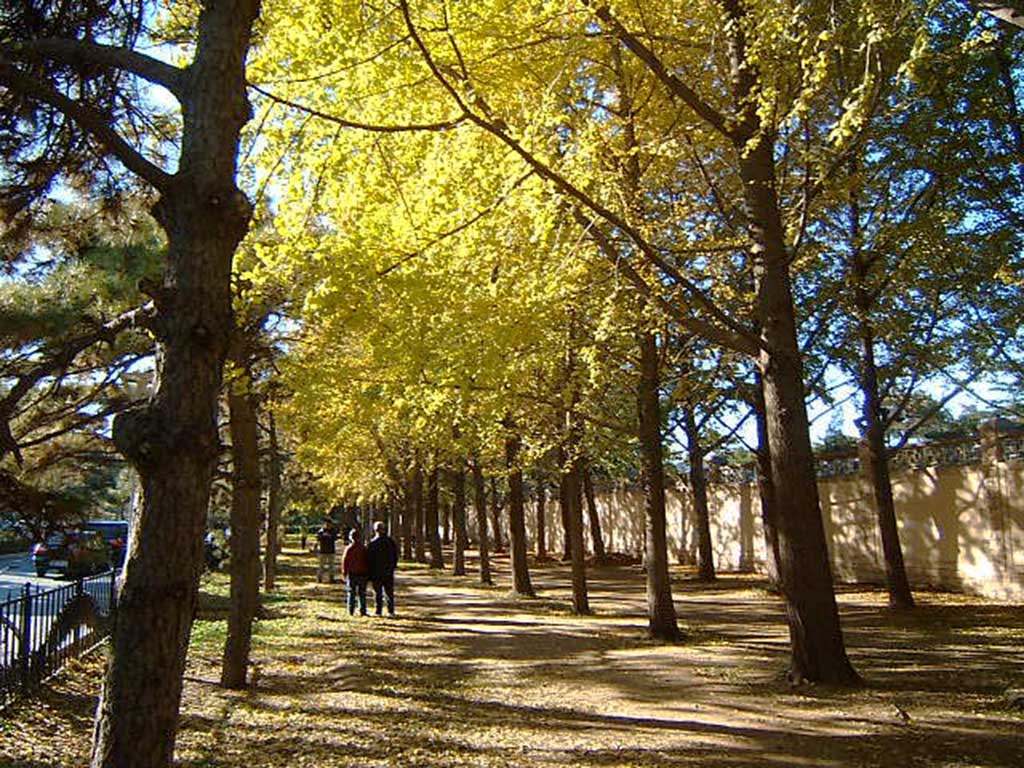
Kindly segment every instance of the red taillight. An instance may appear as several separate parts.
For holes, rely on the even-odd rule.
[[[119,549],[124,547],[124,543],[119,537],[111,541],[111,547],[114,549]]]
[[[32,555],[48,554],[48,548],[43,544],[35,544],[32,549]]]

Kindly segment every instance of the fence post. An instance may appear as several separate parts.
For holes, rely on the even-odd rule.
[[[31,634],[32,626],[31,583],[27,582],[23,586],[22,605],[22,616],[21,639],[19,651],[19,665],[22,688],[27,691],[31,686]]]
[[[83,632],[82,624],[79,620],[76,624],[74,631],[74,635],[73,656],[78,656],[81,651]],[[79,605],[84,591],[84,576],[79,576],[75,583],[75,591],[73,600]]]

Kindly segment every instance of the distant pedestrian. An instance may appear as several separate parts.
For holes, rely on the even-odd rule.
[[[362,541],[359,529],[353,528],[349,533],[349,544],[346,548],[342,560],[342,573],[346,580],[347,585],[348,611],[350,615],[354,615],[356,608],[357,598],[361,615],[367,615],[367,597],[366,593],[369,568],[367,550]]]
[[[386,597],[388,613],[393,616],[395,612],[394,587],[394,577],[399,557],[397,544],[387,533],[385,523],[377,521],[374,525],[375,536],[368,545],[367,550],[369,570],[369,579],[374,583],[375,609],[378,616],[382,615],[384,598]]]
[[[318,553],[318,567],[317,578],[318,582],[334,583],[336,542],[340,534],[332,519],[328,517],[316,534]]]

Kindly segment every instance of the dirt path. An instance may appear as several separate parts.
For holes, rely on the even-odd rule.
[[[890,615],[879,592],[849,591],[840,595],[850,655],[869,685],[855,692],[816,688],[793,691],[782,681],[787,641],[780,604],[753,578],[728,577],[709,587],[678,577],[675,587],[678,614],[688,629],[686,641],[670,647],[645,641],[643,575],[635,568],[604,568],[591,574],[591,603],[598,615],[584,618],[568,615],[567,573],[561,565],[534,567],[537,600],[511,600],[502,588],[478,588],[473,575],[462,580],[416,567],[404,569],[399,579],[399,619],[349,618],[343,610],[341,588],[314,584],[311,562],[295,555],[287,563],[283,592],[270,602],[271,618],[261,622],[255,652],[259,667],[254,691],[232,694],[215,687],[222,620],[215,609],[197,621],[178,752],[183,766],[514,766],[548,768],[562,766],[1024,766],[1024,714],[1006,705],[1006,688],[1024,688],[1024,616],[1021,608],[946,595],[923,595],[914,615]],[[21,705],[7,714],[19,723],[20,748],[10,727],[0,728],[0,756],[10,755],[17,766],[80,765],[85,759],[88,717],[61,710],[59,681],[34,709]],[[47,717],[51,733],[78,734],[62,761],[44,760]],[[507,584],[507,560],[498,560],[498,584]],[[74,701],[92,706],[79,690]]]

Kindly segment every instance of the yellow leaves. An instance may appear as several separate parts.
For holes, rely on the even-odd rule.
[[[273,236],[252,246],[256,266],[245,271],[254,282],[282,272],[302,309],[302,344],[285,374],[306,409],[292,414],[313,437],[309,455],[324,464],[374,455],[374,431],[447,445],[452,421],[472,422],[479,438],[509,409],[540,420],[543,407],[525,402],[561,392],[569,315],[586,318],[586,333],[580,341],[581,386],[594,390],[628,376],[632,333],[665,322],[658,314],[637,317],[632,291],[596,252],[589,233],[581,232],[567,200],[500,140],[467,122],[452,130],[393,133],[344,129],[325,115],[381,126],[428,122],[459,113],[453,97],[435,81],[393,5],[375,6],[353,0],[284,0],[267,5],[262,37],[250,73],[268,92],[318,113],[283,104],[264,107],[252,150],[255,180],[268,183]],[[730,308],[748,310],[749,286],[739,276],[743,241],[735,146],[676,100],[637,57],[598,34],[593,8],[575,1],[412,3],[413,22],[443,76],[478,116],[501,121],[500,130],[596,202],[621,217]],[[628,28],[649,31],[664,65],[730,121],[752,106],[780,164],[777,180],[791,242],[803,229],[802,186],[867,127],[886,75],[911,43],[906,11],[894,2],[859,0],[838,13],[831,4],[750,0],[737,28],[724,29],[721,4],[707,0],[695,3],[612,3],[612,10]],[[739,74],[754,77],[749,103],[735,103],[732,85]],[[730,31],[744,33],[742,72],[733,70]],[[635,245],[621,232],[610,232],[623,259],[637,260]],[[648,284],[669,293],[652,273]],[[841,192],[830,187],[818,199]]]

